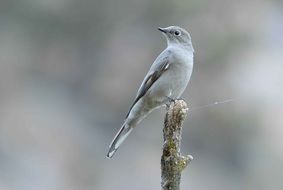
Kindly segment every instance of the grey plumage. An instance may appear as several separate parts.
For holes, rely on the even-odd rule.
[[[185,30],[177,26],[172,26],[165,28],[158,28],[165,35],[167,42],[167,47],[156,59],[149,70],[142,83],[138,91],[134,102],[131,107],[121,128],[109,146],[107,157],[111,158],[122,143],[130,133],[134,127],[152,111],[157,108],[167,103],[171,99],[178,99],[184,91],[190,79],[193,67],[193,55],[194,51],[191,40],[190,34]]]

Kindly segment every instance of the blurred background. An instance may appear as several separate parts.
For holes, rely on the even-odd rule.
[[[108,145],[120,127],[144,76],[157,55],[166,47],[166,40],[156,28],[160,26],[178,25],[187,29],[191,34],[195,51],[195,60],[194,71],[189,85],[183,96],[191,108],[233,98],[236,101],[191,112],[185,121],[183,133],[182,150],[183,154],[192,154],[194,159],[182,175],[181,189],[273,190],[282,189],[283,185],[283,39],[283,2],[278,0],[227,1],[223,0],[179,0],[175,1],[163,0],[110,0],[98,1],[80,0],[28,0],[24,1],[2,0],[0,4],[0,190],[75,190],[160,189],[160,160],[162,144],[162,131],[165,108],[156,110],[135,130],[119,150],[113,160],[106,159]]]

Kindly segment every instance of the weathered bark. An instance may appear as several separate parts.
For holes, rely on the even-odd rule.
[[[176,100],[171,102],[165,117],[164,123],[163,136],[164,140],[163,149],[163,153],[161,159],[161,168],[162,172],[161,176],[162,180],[161,185],[163,190],[179,190],[180,188],[181,172],[185,169],[188,164],[193,158],[191,155],[186,156],[182,156],[180,152],[181,139],[182,129],[183,122],[188,112],[188,108],[186,102],[182,100]]]

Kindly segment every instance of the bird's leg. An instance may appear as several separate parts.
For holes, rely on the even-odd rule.
[[[168,96],[166,96],[167,99],[165,105],[166,103],[166,108],[169,109],[171,103],[176,101],[176,100]]]

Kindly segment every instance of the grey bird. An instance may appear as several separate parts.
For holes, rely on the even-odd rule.
[[[130,109],[122,126],[114,138],[109,147],[107,157],[112,159],[112,157],[123,142],[135,127],[151,112],[155,109],[163,105],[167,104],[172,100],[179,99],[186,87],[190,79],[193,68],[193,55],[194,51],[191,40],[190,34],[183,28],[176,26],[171,26],[164,28],[157,28],[165,35],[167,42],[167,47],[156,59],[150,68],[143,81],[137,93],[135,100]]]

